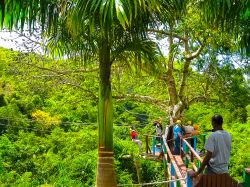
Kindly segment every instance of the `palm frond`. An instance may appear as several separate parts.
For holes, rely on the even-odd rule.
[[[135,38],[131,40],[131,38],[124,38],[121,42],[117,43],[111,54],[111,61],[114,62],[118,62],[132,69],[142,69],[142,68],[149,73],[156,73],[160,66],[159,58],[161,55],[160,51],[157,45],[157,44],[150,40],[141,39],[139,38]]]
[[[200,1],[200,9],[201,7],[203,13],[203,17],[206,22],[206,23],[220,27],[225,31],[234,33],[234,34],[236,38],[240,37],[241,41],[241,50],[245,54],[249,54],[250,48],[250,44],[249,31],[250,27],[249,23],[250,15],[250,0],[206,0],[204,1]]]
[[[53,28],[55,33],[57,28],[58,19],[62,17],[67,9],[64,7],[69,7],[71,1],[65,0],[24,0],[20,1],[16,0],[2,0],[0,4],[0,27],[3,28],[3,26],[12,31],[13,27],[23,30],[26,23],[30,31],[34,30],[35,24],[39,23],[44,31],[45,27],[50,34]]]

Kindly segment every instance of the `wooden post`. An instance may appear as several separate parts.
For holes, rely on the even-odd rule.
[[[148,135],[146,135],[146,154],[148,154]]]
[[[250,168],[246,168],[243,174],[243,187],[249,187],[250,185]]]

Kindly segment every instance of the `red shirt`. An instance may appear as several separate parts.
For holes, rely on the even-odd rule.
[[[135,131],[132,131],[131,133],[131,137],[132,139],[136,139],[137,137],[137,135]]]

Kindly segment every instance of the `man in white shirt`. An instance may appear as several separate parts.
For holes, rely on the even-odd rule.
[[[232,140],[229,133],[223,130],[222,126],[223,122],[223,119],[221,115],[214,115],[212,118],[213,133],[209,136],[206,142],[204,147],[207,151],[206,155],[202,162],[200,167],[197,172],[191,173],[190,172],[190,177],[192,178],[197,176],[202,172],[206,165],[206,169],[205,174],[217,174],[228,173],[229,155],[230,157],[231,145]]]

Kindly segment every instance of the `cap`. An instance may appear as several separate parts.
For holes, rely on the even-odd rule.
[[[181,120],[177,120],[176,122],[177,124],[181,124]]]
[[[194,130],[197,130],[198,128],[198,124],[194,124],[193,126]]]

